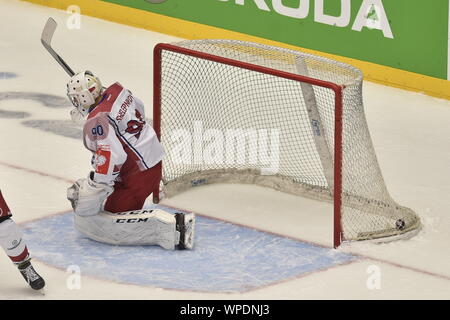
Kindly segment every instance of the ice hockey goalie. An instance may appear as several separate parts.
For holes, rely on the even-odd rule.
[[[75,225],[78,230],[94,240],[113,244],[140,245],[159,245],[166,249],[192,249],[195,219],[194,214],[172,214],[159,209],[153,210],[142,210],[145,201],[159,185],[161,178],[161,161],[164,156],[164,151],[153,129],[146,121],[143,102],[117,82],[105,89],[98,78],[89,71],[84,71],[74,75],[67,84],[67,94],[75,108],[71,112],[71,116],[74,121],[84,121],[83,140],[85,147],[93,153],[91,163],[94,169],[87,177],[76,181],[67,191],[67,196],[75,211]]]

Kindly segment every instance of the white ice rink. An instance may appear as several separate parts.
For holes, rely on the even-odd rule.
[[[423,230],[412,239],[384,244],[356,243],[346,244],[338,250],[359,254],[360,258],[352,262],[311,273],[245,292],[227,293],[194,292],[118,283],[83,275],[81,289],[71,291],[66,284],[69,273],[34,259],[35,267],[47,281],[46,296],[30,290],[5,254],[0,259],[0,300],[5,299],[450,299],[450,101],[365,82],[363,92],[367,119],[378,158],[388,188],[395,201],[418,212],[423,224]],[[70,30],[64,27],[68,13],[14,0],[0,0],[0,188],[13,213],[14,220],[21,224],[72,209],[66,199],[66,189],[72,181],[85,176],[91,170],[90,154],[80,141],[51,132],[65,129],[51,128],[47,131],[33,127],[37,123],[69,120],[69,109],[65,96],[67,76],[40,44],[40,36],[46,20],[51,16],[59,23],[53,42],[55,48],[74,69],[88,69],[99,75],[105,85],[118,81],[147,103],[147,118],[151,115],[152,91],[152,49],[157,42],[174,42],[176,38],[88,17],[82,17],[80,30]],[[327,204],[320,220],[312,221],[306,200],[257,186],[215,185],[196,189],[162,202],[198,213],[300,240],[331,246],[332,213]],[[380,269],[381,288],[371,289],[366,285],[371,275],[372,265]],[[42,94],[55,95],[55,106],[47,106],[37,101]]]

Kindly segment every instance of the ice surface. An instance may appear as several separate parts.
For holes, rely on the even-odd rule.
[[[195,246],[193,250],[165,250],[157,246],[114,246],[97,242],[87,238],[74,229],[73,220],[73,213],[69,212],[25,224],[26,232],[25,238],[29,244],[29,248],[39,260],[62,269],[72,265],[78,266],[82,273],[96,278],[130,284],[180,290],[207,292],[243,292],[267,286],[335,266],[356,261],[358,257],[322,247],[236,225],[215,219],[198,216],[196,221]],[[63,236],[65,241],[58,241]],[[162,208],[167,211],[171,209]]]
[[[380,245],[361,243],[347,244],[333,254],[351,253],[359,255],[357,261],[282,281],[269,286],[255,287],[251,290],[227,293],[184,290],[164,290],[154,284],[150,286],[119,283],[81,273],[81,289],[70,289],[66,284],[70,276],[66,269],[73,261],[56,266],[35,258],[35,267],[47,280],[46,296],[28,290],[18,272],[6,257],[0,259],[0,299],[310,299],[450,299],[450,216],[448,212],[450,206],[450,101],[365,82],[363,93],[369,127],[386,184],[394,199],[418,213],[424,225],[420,234],[409,240]],[[52,16],[60,25],[55,34],[53,43],[58,52],[76,70],[87,68],[98,74],[106,85],[118,81],[130,89],[147,104],[147,116],[151,116],[152,86],[152,51],[155,43],[179,40],[171,37],[83,16],[80,30],[70,30],[64,27],[68,16],[65,12],[18,1],[0,0],[0,82],[0,172],[1,190],[14,213],[14,220],[28,227],[48,216],[50,221],[71,208],[65,197],[70,182],[85,176],[90,169],[90,155],[77,137],[79,129],[68,122],[70,109],[65,98],[66,74],[43,48],[39,41],[42,29],[48,17]],[[273,233],[277,237],[287,237],[324,246],[331,246],[332,214],[328,204],[321,204],[260,187],[236,185],[214,185],[196,189],[163,201],[163,204],[182,208],[238,225]],[[369,289],[367,283],[373,265],[380,269],[381,289]],[[64,236],[46,235],[43,231],[42,238],[50,237],[59,246],[66,241]],[[93,259],[92,263],[104,264],[102,259]],[[37,244],[29,245],[38,252]]]

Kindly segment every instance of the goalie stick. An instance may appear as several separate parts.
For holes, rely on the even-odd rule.
[[[68,74],[72,77],[75,73],[70,67],[54,50],[51,46],[51,41],[57,26],[57,25],[56,21],[52,18],[50,17],[44,27],[41,37],[41,42],[42,44],[46,49],[61,66]]]

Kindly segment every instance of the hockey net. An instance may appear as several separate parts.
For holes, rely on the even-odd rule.
[[[334,203],[334,247],[340,246],[341,241],[389,238],[410,234],[420,229],[420,219],[413,211],[398,204],[390,197],[380,170],[365,118],[362,99],[362,73],[352,66],[328,59],[296,51],[252,43],[229,40],[197,40],[157,45],[154,51],[154,127],[167,153],[163,163],[164,194],[169,197],[196,186],[213,183],[245,183],[261,185],[289,193]],[[157,189],[154,198],[159,199]]]

